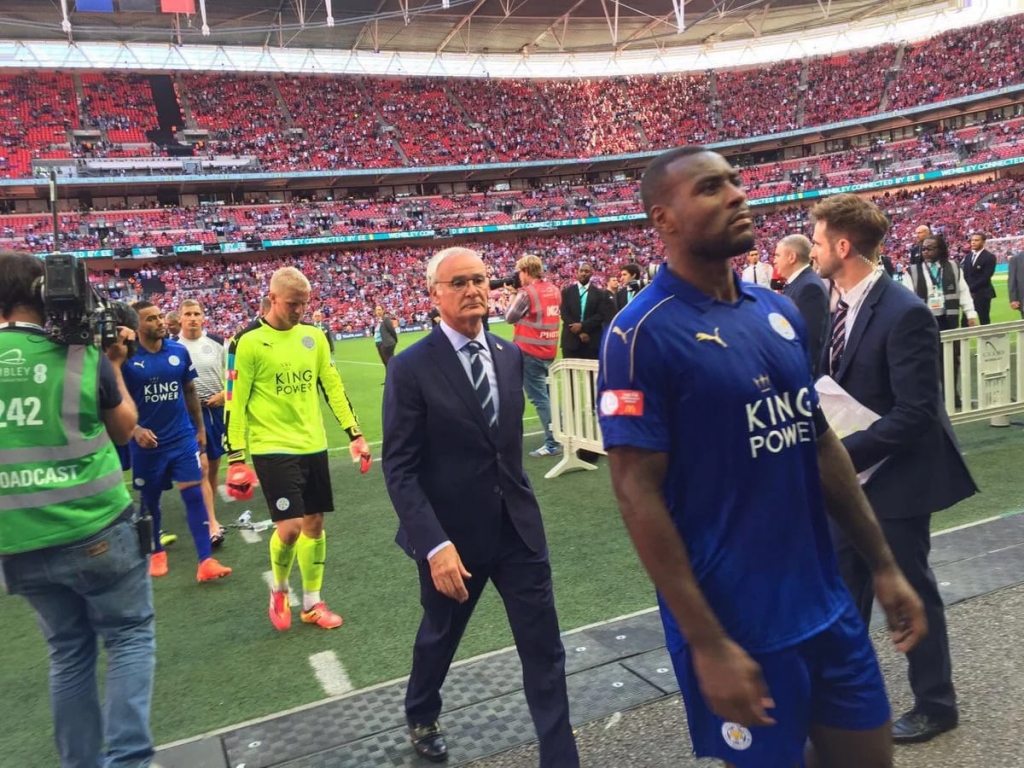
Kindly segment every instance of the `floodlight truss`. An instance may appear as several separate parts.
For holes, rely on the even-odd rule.
[[[685,25],[684,12],[685,0],[671,0],[677,27],[677,32],[681,35],[685,30]],[[718,3],[713,0],[714,5],[718,8]]]
[[[469,24],[476,13],[486,2],[486,0],[479,0],[473,6],[453,27],[446,35],[438,46],[435,52],[437,54],[441,54],[447,46],[455,37],[465,25]],[[405,0],[406,4],[409,1]]]

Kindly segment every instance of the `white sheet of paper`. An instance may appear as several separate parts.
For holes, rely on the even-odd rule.
[[[820,378],[815,384],[822,410],[830,426],[840,439],[852,433],[866,429],[881,417],[863,405],[841,387],[834,379],[827,375]],[[885,461],[884,460],[858,474],[861,485],[865,484]]]

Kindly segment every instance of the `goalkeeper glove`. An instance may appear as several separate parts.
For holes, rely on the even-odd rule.
[[[361,434],[349,432],[351,442],[349,448],[353,463],[360,463],[360,473],[365,474],[369,471],[372,464],[372,458],[369,446],[365,438]]]
[[[240,457],[236,457],[236,453],[232,455],[226,479],[227,493],[233,498],[240,500],[248,500],[252,498],[254,492],[253,487],[257,479],[255,473],[244,461],[244,454]]]

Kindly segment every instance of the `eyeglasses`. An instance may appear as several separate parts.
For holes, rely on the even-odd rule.
[[[458,276],[449,281],[436,281],[436,284],[443,284],[450,285],[455,292],[464,292],[471,283],[474,288],[481,288],[489,282],[485,275],[473,275],[471,276]]]

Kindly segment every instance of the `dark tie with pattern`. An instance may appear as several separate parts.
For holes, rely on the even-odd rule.
[[[840,300],[833,318],[833,325],[830,343],[830,374],[835,377],[840,367],[846,344],[846,320],[849,307],[847,303]]]
[[[480,354],[483,345],[475,341],[471,341],[462,348],[468,352],[470,360],[470,369],[472,384],[488,425],[493,427],[497,421],[497,414],[489,381]]]

